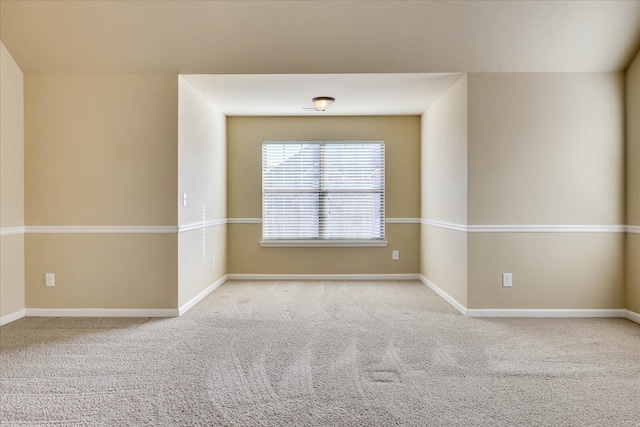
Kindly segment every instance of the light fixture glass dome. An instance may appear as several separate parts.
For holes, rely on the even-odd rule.
[[[325,111],[335,100],[336,99],[332,97],[320,96],[322,97],[317,97],[313,98],[313,101],[317,109],[321,111]]]

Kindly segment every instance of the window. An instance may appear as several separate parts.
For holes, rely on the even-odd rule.
[[[385,245],[384,238],[384,141],[264,141],[262,148],[262,172],[263,246],[298,246],[324,244],[339,245]]]

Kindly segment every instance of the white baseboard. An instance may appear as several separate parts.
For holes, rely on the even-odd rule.
[[[420,280],[461,313],[467,317],[497,317],[508,318],[524,317],[535,318],[626,318],[635,322],[640,323],[640,314],[623,309],[472,309],[466,308],[448,294],[425,277],[420,274]]]
[[[640,324],[640,314],[637,313],[630,310],[625,310],[625,314],[624,317],[629,320],[634,322]]]
[[[325,281],[338,280],[367,280],[374,281],[397,280],[419,280],[419,274],[230,274],[227,276],[229,280],[321,280]]]
[[[511,317],[561,318],[625,318],[625,309],[467,309],[467,317]]]
[[[10,314],[5,315],[0,317],[0,326],[7,324],[14,321],[22,318],[25,317],[25,308]]]
[[[22,311],[22,315],[6,322],[11,321],[23,316],[32,317],[176,317],[183,314],[203,299],[210,293],[227,280],[227,276],[224,276],[178,309],[113,309],[91,308],[68,308],[64,309],[54,308],[28,308]],[[1,318],[2,322],[7,317],[17,315],[15,313]]]
[[[179,308],[179,316],[181,316],[201,301],[217,288],[226,282],[228,277],[229,276],[225,275],[197,295],[189,301]]]
[[[432,282],[423,275],[419,275],[419,280],[421,281],[442,298],[448,303],[461,313],[462,315],[467,316],[468,309],[461,304],[447,293]]]
[[[24,310],[27,317],[177,317],[179,313],[178,309],[115,309],[93,308],[66,308],[61,309],[55,308],[28,308]]]

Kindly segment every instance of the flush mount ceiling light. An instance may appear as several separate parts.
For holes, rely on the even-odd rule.
[[[317,97],[313,98],[313,101],[317,109],[321,111],[325,111],[335,100],[336,99],[332,97],[320,96],[322,97]]]

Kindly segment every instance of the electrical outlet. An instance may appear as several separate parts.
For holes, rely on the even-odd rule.
[[[215,266],[215,258],[213,257],[211,257],[211,267],[214,268]]]
[[[45,278],[45,286],[50,287],[54,287],[55,285],[55,274],[53,273],[46,273]]]
[[[503,273],[502,276],[502,286],[505,287],[512,287],[512,273]]]
[[[399,260],[399,252],[398,250],[394,250],[393,252],[392,250],[392,259],[395,260]]]
[[[183,206],[186,207],[187,205],[187,193],[183,193]]]

